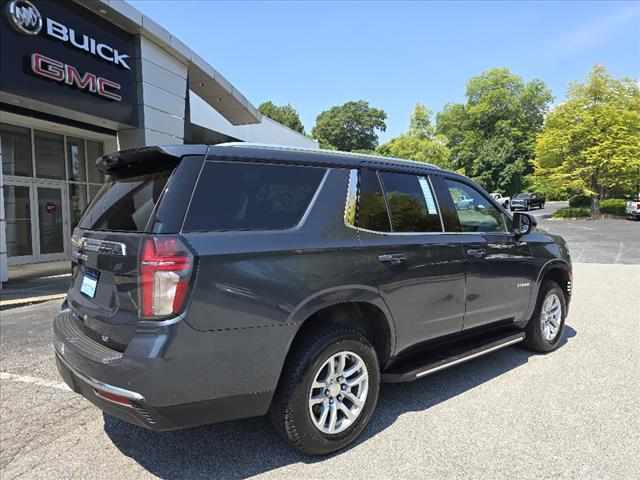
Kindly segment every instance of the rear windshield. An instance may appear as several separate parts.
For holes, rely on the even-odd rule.
[[[215,161],[206,163],[200,177],[185,221],[184,230],[189,231],[265,230],[270,229],[284,229],[293,227],[300,221],[319,185],[326,169],[312,167]]]
[[[171,173],[170,169],[155,174],[106,181],[84,214],[79,224],[79,228],[97,230],[130,231],[144,232],[156,205]]]

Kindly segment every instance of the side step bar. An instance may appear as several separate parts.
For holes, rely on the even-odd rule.
[[[425,358],[422,364],[417,366],[415,364],[408,368],[394,370],[382,374],[381,382],[388,383],[395,383],[408,382],[462,363],[509,346],[522,342],[525,338],[525,332],[519,332],[497,339],[494,337],[485,343],[480,344],[476,343],[464,349],[459,348],[452,348],[449,356],[436,355],[432,357]]]

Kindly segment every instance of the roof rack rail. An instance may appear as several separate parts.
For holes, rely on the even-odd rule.
[[[426,166],[430,168],[441,170],[441,167],[434,164],[399,158],[368,154],[318,148],[284,145],[260,143],[244,142],[227,142],[214,145],[214,147],[222,146],[225,147],[239,147],[254,148],[273,149],[280,150],[322,153],[344,156],[356,157],[366,159],[373,159],[383,161],[394,161],[419,166]]]

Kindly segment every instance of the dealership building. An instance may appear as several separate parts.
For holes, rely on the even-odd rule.
[[[0,182],[0,280],[5,282],[11,266],[68,259],[71,233],[82,212],[105,180],[95,165],[95,159],[106,152],[147,145],[194,143],[214,144],[231,141],[246,141],[317,148],[316,142],[265,117],[217,70],[172,34],[126,2],[111,0],[74,1],[2,0],[0,27],[0,152],[2,163]]]

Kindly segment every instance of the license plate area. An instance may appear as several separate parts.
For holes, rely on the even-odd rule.
[[[94,298],[95,296],[99,279],[99,272],[94,270],[86,269],[84,272],[80,290],[82,293],[90,298]]]

